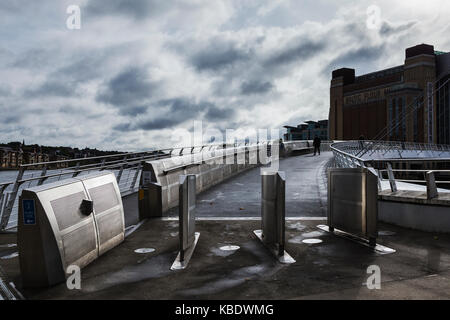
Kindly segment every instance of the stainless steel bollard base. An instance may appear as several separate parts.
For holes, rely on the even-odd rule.
[[[367,240],[363,238],[357,236],[338,229],[330,227],[326,225],[318,225],[317,227],[322,230],[326,232],[332,233],[337,236],[350,240],[354,242],[365,246],[372,249],[375,252],[382,255],[387,254],[391,254],[396,252],[396,250],[376,243],[371,243]]]
[[[195,232],[195,238],[192,246],[187,249],[184,253],[184,259],[183,261],[179,260],[181,259],[181,252],[179,252],[174,262],[171,267],[171,270],[178,270],[185,269],[187,266],[191,258],[196,246],[200,236],[200,232]]]
[[[263,234],[262,230],[254,230],[253,232],[255,235],[261,242],[269,251],[280,263],[287,264],[291,264],[296,262],[284,249],[284,251],[283,255],[279,255],[279,253],[278,249],[274,247],[270,247],[264,243],[262,236]]]

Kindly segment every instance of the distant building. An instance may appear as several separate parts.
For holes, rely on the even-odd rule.
[[[11,148],[7,147],[0,147],[0,168],[17,168],[21,165],[23,164],[23,151],[21,150],[15,150]]]
[[[449,88],[450,68],[450,53],[435,51],[432,45],[421,44],[407,49],[405,53],[405,61],[403,65],[355,77],[355,69],[344,68],[333,71],[330,89],[329,132],[330,140],[351,140],[358,139],[362,136],[366,139],[372,139],[450,144],[450,105]]]
[[[287,129],[287,133],[283,136],[285,141],[306,140],[313,140],[317,136],[322,140],[328,140],[328,120],[320,120],[318,121],[307,121],[303,124],[298,125],[297,127],[289,126],[283,126]]]

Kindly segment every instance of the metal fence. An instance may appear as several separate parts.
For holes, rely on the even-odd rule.
[[[65,179],[84,175],[95,172],[106,170],[110,170],[115,173],[122,196],[128,195],[137,191],[139,183],[142,166],[143,161],[154,160],[167,157],[183,155],[232,147],[237,147],[248,144],[243,143],[225,144],[221,143],[204,145],[184,147],[178,147],[131,153],[125,153],[103,156],[56,161],[20,165],[16,178],[12,181],[0,182],[0,231],[10,230],[17,226],[18,199],[20,194],[23,189],[32,187]],[[255,144],[267,144],[267,153],[269,157],[271,153],[271,144],[274,141],[260,141]]]
[[[331,145],[334,156],[334,167],[346,168],[372,167],[376,164],[384,163],[384,168],[376,170],[381,187],[381,181],[389,181],[390,187],[392,191],[397,191],[397,182],[427,185],[427,192],[431,189],[436,189],[436,184],[450,184],[450,170],[438,169],[393,169],[391,163],[395,162],[404,164],[422,162],[450,162],[450,145],[443,145],[407,142],[384,141],[348,141],[344,142],[338,142]],[[441,179],[435,179],[435,177],[441,177]]]

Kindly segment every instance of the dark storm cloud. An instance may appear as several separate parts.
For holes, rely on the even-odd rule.
[[[342,54],[334,59],[323,69],[323,73],[328,75],[331,71],[339,68],[351,66],[354,68],[360,63],[370,62],[378,60],[382,56],[385,51],[385,46],[386,45],[382,44],[378,46],[365,46],[360,48],[347,51]]]
[[[220,108],[215,106],[211,106],[206,113],[204,117],[204,120],[211,121],[224,120],[228,120],[234,118],[235,112],[235,110],[231,108]]]
[[[264,64],[267,67],[277,67],[283,65],[289,64],[295,62],[301,62],[301,60],[306,60],[312,57],[317,54],[326,48],[325,42],[319,42],[308,40],[302,40],[297,45],[293,46],[289,46],[285,48],[281,49],[270,57]]]
[[[121,108],[119,109],[119,113],[122,115],[137,116],[137,115],[145,113],[149,107],[144,105],[145,106],[132,106],[125,108]]]
[[[48,80],[41,85],[36,88],[30,89],[25,90],[23,96],[28,98],[45,97],[51,96],[62,97],[69,97],[77,95],[77,87],[75,84],[62,81],[52,80]]]
[[[11,94],[11,90],[8,88],[0,87],[0,96],[9,96]]]
[[[384,22],[381,27],[379,31],[380,35],[387,36],[388,36],[407,30],[414,26],[417,23],[415,22],[410,22],[408,23],[395,26],[387,22]]]
[[[147,130],[147,131],[171,128],[188,120],[196,119],[209,121],[224,120],[231,119],[235,114],[233,108],[218,108],[215,104],[205,101],[196,102],[188,98],[178,98],[161,100],[150,107],[155,109],[160,108],[167,109],[166,114],[155,116],[152,114],[147,115],[147,118],[138,120],[132,120],[129,122],[120,124],[115,126],[114,129],[118,131],[132,131],[138,129]]]
[[[136,67],[132,67],[123,71],[107,82],[105,86],[97,93],[96,101],[111,104],[117,107],[124,108],[131,106],[135,106],[152,97],[153,94],[159,89],[160,85],[159,83],[152,81],[142,69]]]
[[[126,123],[122,123],[117,125],[113,127],[113,130],[118,131],[125,132],[132,131],[133,129],[131,123],[127,122]]]
[[[210,44],[206,47],[202,48],[196,53],[191,56],[190,60],[197,70],[202,71],[217,71],[231,66],[238,62],[248,60],[251,54],[244,50],[237,48],[234,44],[218,41],[217,39],[210,42]]]
[[[102,62],[102,59],[92,58],[83,58],[65,66],[60,68],[51,74],[54,76],[60,78],[65,78],[70,79],[77,82],[83,82],[95,79],[101,76],[100,66]]]
[[[0,122],[4,124],[16,123],[20,120],[20,116],[18,115],[8,115],[0,117]]]
[[[250,82],[246,82],[242,83],[241,88],[241,94],[245,95],[258,94],[262,94],[267,92],[273,89],[273,87],[274,87],[272,83],[268,81],[264,82],[256,81],[248,81]]]
[[[120,15],[129,16],[135,19],[141,20],[150,16],[155,16],[160,14],[169,9],[171,5],[169,0],[135,0],[131,1],[127,0],[110,0],[106,1],[102,0],[90,0],[84,9],[88,15],[99,15],[103,16],[114,15]]]
[[[158,102],[156,106],[159,107],[168,107],[169,109],[165,115],[149,119],[139,122],[137,128],[145,130],[153,130],[162,129],[175,126],[189,119],[193,119],[199,116],[201,112],[210,108],[214,106],[214,105],[208,102],[202,102],[196,103],[190,99],[184,98],[177,98],[173,99],[169,99],[163,100]]]
[[[39,69],[45,67],[49,65],[53,62],[54,58],[53,56],[55,52],[43,49],[38,48],[36,49],[32,49],[20,54],[17,59],[10,65],[15,68],[32,69]]]

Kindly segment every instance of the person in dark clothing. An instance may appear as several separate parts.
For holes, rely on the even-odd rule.
[[[316,135],[313,141],[314,151],[314,157],[316,154],[317,151],[320,156],[320,151],[321,139],[317,136]]]

